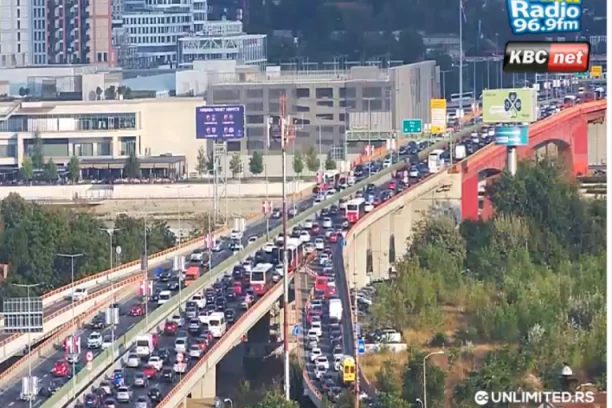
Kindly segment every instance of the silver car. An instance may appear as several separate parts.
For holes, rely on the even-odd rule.
[[[117,388],[116,400],[122,403],[129,403],[131,399],[132,394],[129,388],[124,386]]]

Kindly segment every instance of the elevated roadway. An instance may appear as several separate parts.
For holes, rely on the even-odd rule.
[[[221,269],[217,269],[217,272],[213,271],[212,275],[217,276],[224,271],[222,267],[232,266],[230,265],[238,259],[234,259],[232,260],[228,260],[229,262],[224,262],[220,266]],[[293,220],[292,225],[304,219],[310,215],[315,211],[317,211],[319,206],[315,206],[315,207],[311,209],[313,211],[307,211],[308,214],[303,214],[294,221]],[[357,186],[353,189],[350,189],[342,194],[337,197],[339,198],[350,194],[356,190]],[[260,239],[256,245],[252,247],[253,250],[261,246],[266,242]],[[175,309],[176,307],[176,300],[173,300],[172,304]],[[371,180],[362,182],[364,186],[367,183],[371,182]],[[375,179],[383,175],[381,174],[372,177]],[[141,333],[143,328],[139,328]],[[169,307],[166,311],[170,311]],[[202,288],[200,285],[200,289]]]
[[[479,215],[486,218],[492,214],[492,209],[484,197],[484,203],[479,205],[478,191],[470,177],[493,166],[499,170],[503,169],[505,162],[502,158],[505,152],[502,146],[489,145],[447,170],[431,176],[408,189],[373,211],[356,223],[347,234],[346,244],[342,252],[346,281],[349,287],[362,287],[374,280],[389,279],[389,267],[393,261],[390,257],[390,247],[394,247],[395,259],[403,254],[414,225],[433,211],[440,209],[456,214],[458,220],[466,218],[478,218],[479,206],[484,208]],[[537,157],[546,143],[559,143],[559,139],[565,142],[563,154],[569,167],[575,175],[584,174],[590,142],[601,139],[601,135],[606,118],[606,101],[595,101],[572,108],[532,125],[530,129],[530,145],[520,152],[521,157]],[[316,404],[319,396],[309,382],[307,393]],[[368,379],[362,376],[362,389],[368,390],[372,388]],[[367,255],[372,257],[372,271],[367,270]],[[353,329],[351,314],[351,325],[346,329]]]

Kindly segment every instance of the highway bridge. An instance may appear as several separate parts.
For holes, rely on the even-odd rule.
[[[395,222],[388,218],[401,217],[402,225],[411,225],[418,220],[417,207],[413,202],[422,202],[428,205],[440,202],[453,203],[460,208],[462,218],[478,217],[479,211],[484,218],[489,215],[486,198],[480,212],[478,206],[477,182],[474,192],[474,174],[485,179],[495,176],[487,172],[490,167],[499,172],[504,162],[491,164],[486,159],[481,162],[474,160],[474,156],[455,166],[447,172],[437,174],[400,195],[365,218],[352,229],[347,237],[347,246],[344,250],[344,264],[347,271],[347,288],[354,284],[352,276],[356,276],[358,286],[367,283],[368,277],[365,268],[365,253],[379,253],[379,262],[373,262],[374,269],[371,274],[374,279],[386,277],[389,261],[385,259],[385,243],[395,242],[397,254],[406,249],[401,247],[405,241],[391,229]],[[538,131],[532,134],[533,145],[519,151],[519,155],[525,155],[532,151],[538,151],[542,145],[553,143],[570,159],[575,173],[580,171],[586,165],[585,156],[587,127],[593,132],[601,132],[605,108],[601,101],[578,106],[563,113],[563,120],[555,120],[556,126],[535,124]],[[192,369],[167,396],[162,406],[177,406],[188,395],[203,397],[214,394],[211,379],[215,363],[237,343],[229,335],[215,345],[217,352],[213,350]],[[172,303],[165,305],[149,315],[147,322],[140,321],[130,324],[127,332],[119,336],[117,350],[127,350],[137,334],[155,329],[159,323],[174,312],[179,304],[178,299],[173,299]],[[240,319],[228,333],[240,332],[239,338],[261,318],[277,301],[279,295],[277,286],[252,309]],[[219,265],[183,292],[183,300],[187,299],[190,294],[207,286],[227,269],[240,260],[245,254],[239,254],[220,261]],[[83,389],[96,375],[107,371],[117,360],[108,351],[99,355],[94,362],[94,369],[77,378],[77,391]],[[42,406],[63,406],[74,396],[72,387],[65,387],[51,399]],[[383,183],[393,169],[380,173],[352,188],[337,195],[338,199],[352,194],[358,189],[373,181]],[[136,269],[129,273],[122,270],[107,271],[96,278],[88,278],[94,289],[105,277],[107,282],[119,277],[109,278],[113,274],[126,276],[139,270],[139,265],[130,265]],[[306,210],[292,221],[292,226],[320,211],[320,205]],[[479,156],[497,156],[500,148],[492,146],[482,150]],[[185,254],[200,246],[200,242],[189,242],[179,249]],[[173,256],[176,250],[156,257],[164,262]],[[249,252],[263,245],[267,240],[261,237]],[[71,293],[71,288],[62,288],[64,295],[55,294],[58,299]],[[101,308],[104,302],[99,302],[88,310]],[[371,235],[389,237],[372,241]],[[361,253],[362,257],[354,256],[351,261],[351,253]],[[116,283],[116,290],[128,290]],[[126,287],[135,282],[126,282]],[[280,232],[278,227],[272,234]],[[309,206],[306,199],[304,206]]]

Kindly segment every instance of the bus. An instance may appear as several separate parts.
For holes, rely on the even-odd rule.
[[[220,338],[226,333],[227,329],[227,324],[225,318],[224,312],[213,312],[208,318],[208,324],[210,332],[214,338]]]
[[[444,150],[440,149],[436,149],[431,151],[428,157],[428,166],[430,173],[435,173],[441,170],[444,166],[444,160],[442,157]]]
[[[345,356],[341,363],[341,377],[343,385],[350,385],[355,383],[356,379],[355,361],[353,357]]]
[[[302,264],[304,260],[305,256],[305,252],[303,243],[300,238],[287,238],[287,245],[288,261],[287,268],[290,273],[298,269]],[[283,247],[282,245],[277,248],[278,254],[277,258],[280,264],[284,262]]]
[[[361,218],[365,215],[365,210],[366,202],[365,198],[354,198],[356,199],[349,200],[346,204],[346,208],[345,213],[346,217],[349,222],[354,224]]]
[[[249,280],[254,293],[260,296],[266,293],[266,292],[272,283],[272,277],[274,269],[273,265],[269,263],[263,263],[257,265],[250,271],[250,275]]]
[[[188,286],[193,282],[199,278],[199,267],[194,265],[188,267],[185,272],[185,286]]]

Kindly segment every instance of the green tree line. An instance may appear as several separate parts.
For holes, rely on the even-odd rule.
[[[25,200],[17,194],[11,194],[0,203],[0,263],[8,264],[8,278],[0,284],[0,295],[5,296],[20,295],[20,290],[12,283],[25,284],[42,283],[37,290],[41,292],[70,283],[71,279],[71,260],[56,255],[61,253],[66,254],[83,253],[82,257],[75,259],[75,279],[79,279],[109,268],[111,247],[109,235],[105,230],[105,224],[88,213],[62,208],[45,207]],[[114,248],[119,245],[122,249],[119,259],[113,259],[113,264],[140,259],[145,250],[144,245],[145,221],[120,214],[114,221],[114,227],[118,229],[113,236],[113,257],[116,257]],[[176,239],[165,222],[147,220],[147,250],[149,254],[174,246]]]
[[[514,177],[504,172],[486,189],[496,214],[487,221],[464,221],[459,226],[451,216],[430,216],[414,231],[406,257],[397,264],[398,276],[393,281],[380,285],[371,308],[371,324],[376,327],[390,326],[399,329],[433,330],[434,334],[427,343],[412,346],[423,348],[446,348],[447,370],[430,375],[435,366],[428,368],[428,386],[438,387],[428,392],[429,407],[445,407],[444,395],[445,373],[461,360],[469,362],[465,377],[451,389],[453,405],[459,407],[472,407],[475,390],[494,391],[560,389],[559,378],[560,369],[566,362],[580,377],[582,382],[590,382],[605,390],[606,366],[606,219],[605,200],[586,200],[579,195],[576,184],[568,181],[564,170],[553,162],[535,163],[523,162]],[[393,360],[386,363],[402,375],[403,382],[393,383],[385,365],[375,377],[379,387],[411,404],[422,395],[422,379],[414,377],[416,371],[422,370],[421,349],[410,348],[408,364],[398,366]],[[465,322],[450,335],[444,331],[444,312],[450,307],[465,314]],[[494,345],[479,362],[475,359],[474,350],[479,344]]]

